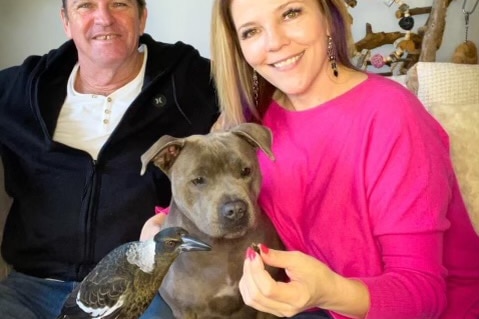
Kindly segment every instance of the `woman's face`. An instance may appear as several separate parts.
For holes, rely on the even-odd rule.
[[[321,11],[317,0],[232,0],[231,7],[231,12],[242,52],[246,60],[260,75],[290,98],[300,98],[313,92],[315,86],[319,85],[320,77],[325,76],[325,72],[330,71],[327,53],[327,38],[328,32],[327,23]]]

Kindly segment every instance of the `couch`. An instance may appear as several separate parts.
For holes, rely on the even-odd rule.
[[[409,70],[406,76],[394,79],[405,85],[419,97],[425,106],[439,121],[448,132],[450,136],[453,162],[466,203],[470,213],[470,217],[477,233],[479,234],[479,167],[478,163],[479,153],[479,65],[470,65],[433,62],[419,62]],[[5,220],[11,201],[5,193],[3,178],[3,169],[0,162],[0,243],[3,236],[3,228]],[[8,267],[0,257],[0,278],[6,275],[8,271]]]

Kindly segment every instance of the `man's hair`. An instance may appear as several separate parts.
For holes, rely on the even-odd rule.
[[[140,15],[141,17],[146,6],[146,0],[136,0],[139,8],[139,10]],[[68,0],[62,0],[62,7],[65,11],[66,9]]]

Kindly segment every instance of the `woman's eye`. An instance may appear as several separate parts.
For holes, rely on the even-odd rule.
[[[191,182],[195,185],[200,185],[205,183],[205,179],[202,177],[198,177],[194,179]]]
[[[300,9],[295,9],[293,8],[288,10],[283,14],[283,18],[287,20],[296,18],[296,17],[300,15],[302,10]]]
[[[258,31],[257,29],[248,29],[241,32],[241,39],[244,40],[250,38],[259,32]]]

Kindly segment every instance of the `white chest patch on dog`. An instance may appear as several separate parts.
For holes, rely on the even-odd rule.
[[[136,245],[133,245],[126,253],[127,259],[129,263],[137,266],[143,271],[147,273],[151,273],[154,269],[155,257],[155,252],[156,244],[152,239],[147,241],[141,242]]]
[[[226,277],[226,281],[225,285],[222,286],[215,295],[214,298],[219,297],[232,296],[236,296],[238,293],[238,283],[234,283],[229,276],[227,279]]]

